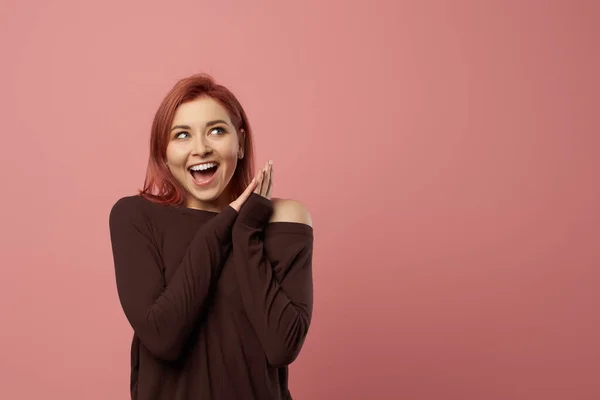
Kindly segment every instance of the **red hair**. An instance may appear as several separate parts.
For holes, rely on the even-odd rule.
[[[254,160],[252,134],[250,125],[244,109],[232,92],[225,87],[216,83],[210,75],[204,74],[196,74],[189,77],[179,80],[168,93],[160,105],[155,115],[151,130],[150,145],[150,154],[143,189],[139,190],[140,195],[156,203],[178,205],[184,205],[187,196],[186,191],[170,172],[166,164],[166,151],[169,140],[169,133],[177,107],[185,102],[191,101],[203,96],[208,96],[219,102],[226,109],[238,135],[243,129],[245,136],[243,152],[244,157],[238,161],[237,167],[229,184],[230,201],[236,200],[250,183],[254,174]]]

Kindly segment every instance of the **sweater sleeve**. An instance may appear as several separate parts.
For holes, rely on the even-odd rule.
[[[253,193],[242,208],[233,228],[233,255],[238,283],[240,289],[242,301],[248,317],[262,345],[269,363],[274,366],[283,366],[291,364],[298,356],[307,334],[312,314],[313,300],[312,261],[313,240],[312,227],[306,224],[281,222],[268,223],[272,210],[272,201]],[[264,238],[265,231],[277,233],[267,258]],[[277,260],[276,273],[269,258]]]
[[[236,210],[229,206],[202,226],[195,235],[169,284],[165,285],[160,254],[152,234],[152,226],[148,217],[138,202],[133,202],[131,198],[123,198],[114,205],[110,212],[109,223],[118,295],[125,314],[136,334],[147,349],[159,359],[172,362],[179,357],[194,326],[205,306],[208,295],[221,270],[225,257],[231,246],[231,231],[233,223],[238,214]]]

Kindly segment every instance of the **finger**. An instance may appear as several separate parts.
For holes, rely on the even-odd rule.
[[[270,162],[269,162],[266,167],[265,172],[265,176],[264,185],[262,189],[262,193],[264,197],[267,197],[270,184],[271,180],[271,167]]]
[[[252,193],[256,186],[257,179],[253,178],[252,180],[245,190],[240,194],[238,198],[231,202],[230,204],[235,210],[239,212],[241,205],[245,203],[248,199]]]
[[[241,195],[246,199],[249,197],[256,187],[257,183],[257,181],[256,177],[252,179],[252,180],[248,186]]]
[[[270,176],[268,189],[267,192],[267,198],[270,199],[272,194],[273,184],[274,181],[273,176],[273,170],[274,168],[272,163],[270,166],[270,171],[269,176]]]
[[[262,196],[265,185],[265,168],[268,163],[260,170],[260,171],[257,177],[257,183],[258,181],[256,188],[254,192]]]
[[[262,187],[264,175],[264,171],[262,170],[261,170],[257,179],[257,184],[255,189],[254,192],[258,194],[261,194]]]
[[[260,173],[259,173],[256,178],[256,182],[255,186],[254,193],[259,193],[260,187],[259,188],[260,182]]]

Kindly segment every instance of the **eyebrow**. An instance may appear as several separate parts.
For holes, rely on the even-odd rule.
[[[223,120],[211,120],[213,121],[209,121],[204,125],[207,127],[221,123],[226,124],[227,126],[227,122]],[[176,129],[191,129],[191,127],[187,125],[177,125],[173,127],[172,126],[171,131],[172,131]]]

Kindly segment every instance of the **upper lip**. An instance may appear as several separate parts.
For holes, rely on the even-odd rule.
[[[207,161],[205,162],[201,162],[192,164],[187,167],[188,169],[194,166],[199,165],[214,163],[218,165],[219,163],[216,161]]]

